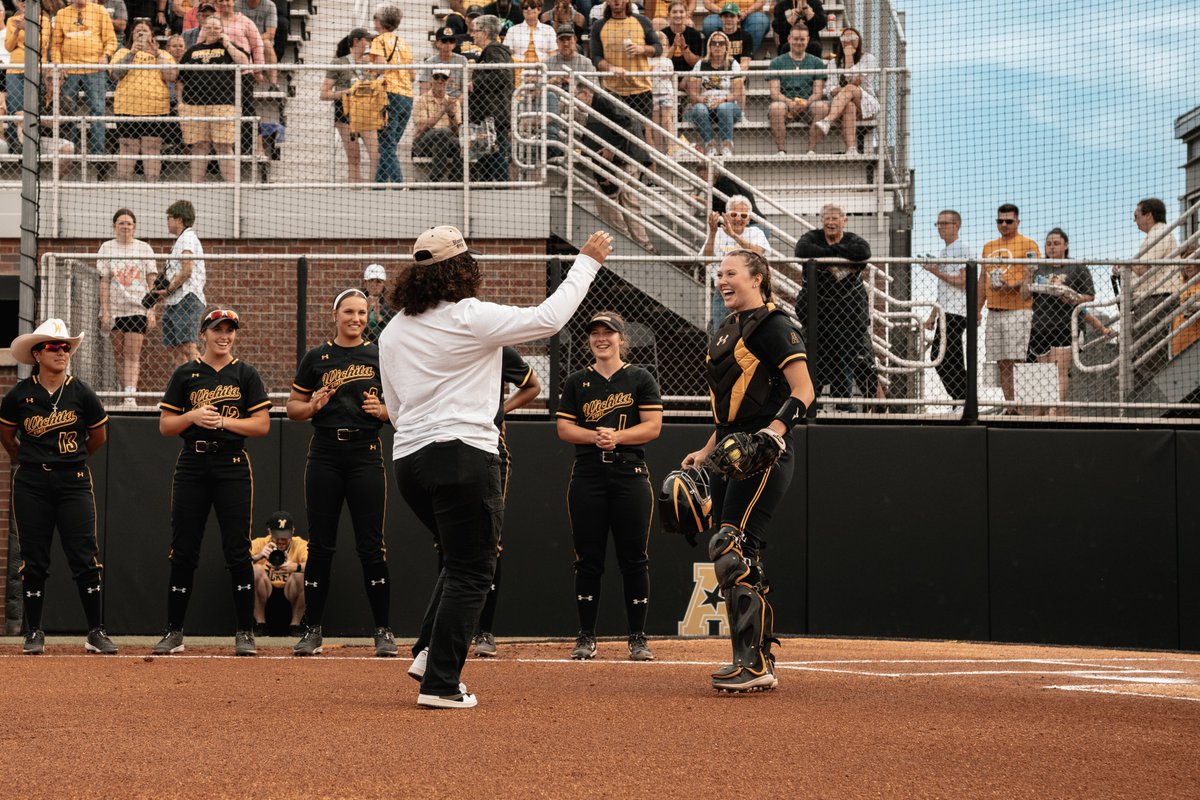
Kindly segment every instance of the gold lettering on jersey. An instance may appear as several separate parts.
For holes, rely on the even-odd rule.
[[[48,432],[57,429],[74,425],[79,420],[74,410],[63,410],[54,412],[46,416],[34,416],[25,419],[23,425],[25,431],[29,436],[39,437]]]
[[[361,380],[370,380],[375,378],[375,371],[372,366],[360,364],[353,364],[344,369],[334,369],[322,375],[322,384],[332,389],[336,389],[349,382]]]
[[[197,408],[208,405],[214,405],[221,402],[241,400],[240,387],[235,385],[222,385],[211,389],[197,389],[190,394],[189,398],[192,408]]]
[[[585,402],[582,409],[587,422],[596,422],[615,409],[632,406],[634,401],[631,393],[620,392],[612,394],[601,400],[594,400]]]

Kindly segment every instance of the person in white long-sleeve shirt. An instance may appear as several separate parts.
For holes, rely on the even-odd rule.
[[[379,337],[380,369],[385,403],[395,427],[393,456],[400,492],[417,517],[432,531],[445,563],[415,645],[409,675],[422,681],[417,705],[440,708],[471,708],[478,700],[459,682],[472,634],[492,579],[504,505],[500,488],[498,434],[494,421],[501,383],[502,347],[556,334],[571,319],[612,247],[612,235],[599,231],[589,238],[562,284],[539,306],[522,308],[484,302],[475,297],[480,283],[480,268],[457,228],[441,225],[424,232],[413,245],[414,264],[397,278],[387,300],[397,312]]]

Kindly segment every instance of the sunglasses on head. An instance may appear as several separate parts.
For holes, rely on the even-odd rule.
[[[71,344],[67,342],[48,342],[35,349],[38,351],[71,353]]]
[[[234,310],[214,310],[207,315],[203,320],[207,323],[214,323],[225,320],[229,320],[236,323],[239,323],[239,316]]]

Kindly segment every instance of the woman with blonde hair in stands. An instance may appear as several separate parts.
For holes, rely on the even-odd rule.
[[[687,81],[687,89],[690,105],[685,117],[694,124],[705,145],[708,156],[717,156],[717,148],[713,128],[715,120],[720,141],[720,154],[727,157],[733,155],[733,132],[736,122],[740,120],[745,99],[744,80],[728,74],[704,74],[716,72],[741,72],[740,64],[730,55],[730,37],[721,30],[709,35],[705,57],[693,67],[694,77]]]
[[[338,43],[332,65],[353,65],[353,69],[327,71],[319,96],[321,100],[334,101],[333,112],[335,128],[341,138],[347,158],[348,182],[353,183],[363,182],[359,141],[365,147],[368,157],[369,175],[375,176],[378,166],[379,158],[378,135],[374,130],[355,132],[350,131],[350,120],[342,100],[358,81],[366,79],[366,74],[361,65],[370,64],[370,56],[366,53],[375,36],[364,28],[355,28]]]
[[[149,19],[140,18],[134,20],[127,34],[125,47],[114,54],[112,72],[117,81],[113,107],[115,116],[168,116],[170,112],[170,85],[177,79],[178,69],[128,69],[128,65],[174,65],[175,60],[168,52],[159,48]],[[134,176],[135,156],[143,156],[143,172],[147,181],[158,181],[162,165],[160,158],[166,122],[152,121],[120,122],[117,126],[120,156],[116,169],[119,179],[128,180]]]

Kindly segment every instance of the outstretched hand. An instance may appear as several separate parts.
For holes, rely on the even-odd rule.
[[[580,251],[582,255],[586,255],[603,264],[608,255],[612,253],[613,249],[613,236],[605,231],[596,231],[589,238]]]

